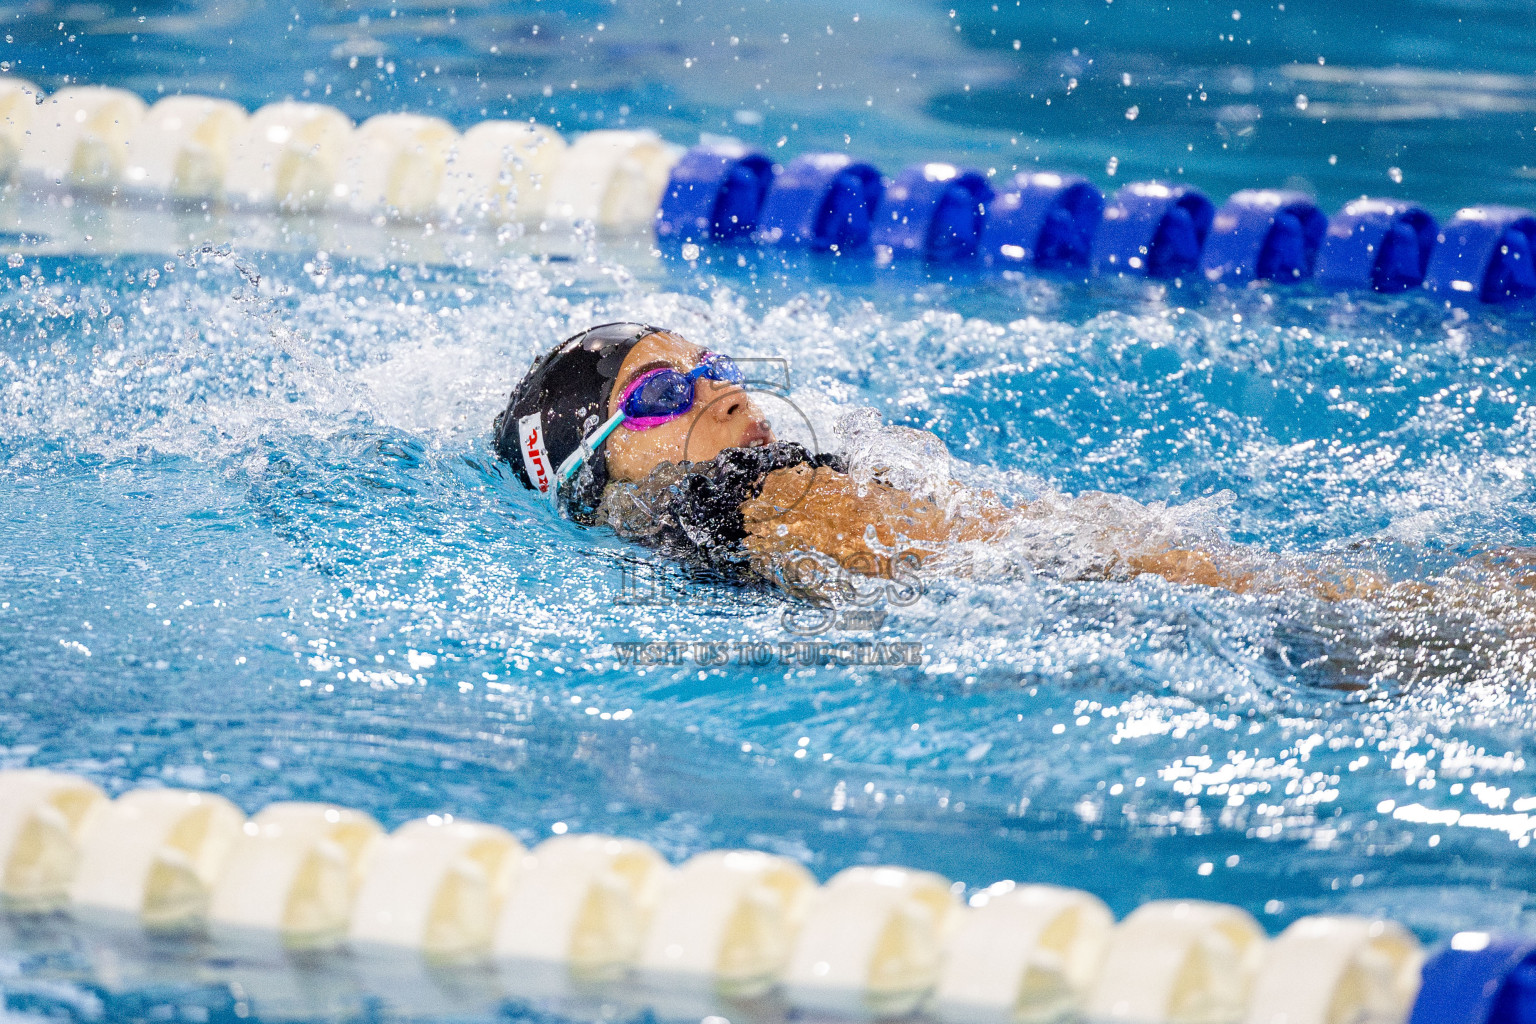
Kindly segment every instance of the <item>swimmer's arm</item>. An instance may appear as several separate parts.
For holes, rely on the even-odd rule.
[[[1282,558],[1253,548],[1235,548],[1223,554],[1197,550],[1173,549],[1155,553],[1136,553],[1125,558],[1125,564],[1136,574],[1148,573],[1160,576],[1176,584],[1208,586],[1228,590],[1238,594],[1291,592],[1304,592],[1327,602],[1378,598],[1393,587],[1387,581],[1370,573],[1353,570],[1330,573],[1286,563]]]
[[[924,560],[952,541],[995,541],[1007,534],[1015,518],[1031,514],[1026,504],[1011,509],[997,502],[971,506],[963,517],[950,516],[937,506],[890,486],[870,482],[862,488],[847,475],[828,468],[801,465],[767,474],[760,496],[742,505],[748,533],[747,546],[754,556],[767,557],[814,549],[852,570],[873,573],[880,562],[864,538],[872,526],[879,545]],[[1176,548],[1158,552],[1134,551],[1121,556],[1131,575],[1154,574],[1176,584],[1205,586],[1239,593],[1305,591],[1327,601],[1377,597],[1388,585],[1373,575],[1356,572],[1330,574],[1286,564],[1280,558],[1254,549],[1236,547],[1223,552]]]
[[[741,506],[748,531],[747,548],[757,556],[815,550],[850,568],[875,564],[866,537],[871,526],[881,546],[889,549],[901,542],[903,549],[925,557],[949,542],[999,539],[1009,531],[1013,517],[1026,509],[1010,509],[999,504],[980,508],[962,519],[950,518],[938,507],[898,489],[873,482],[862,487],[845,474],[826,468],[801,465],[767,474],[759,497]],[[1154,554],[1135,554],[1125,559],[1134,574],[1153,573],[1177,583],[1222,587],[1243,592],[1249,576],[1222,569],[1207,552],[1173,550]]]
[[[1253,574],[1248,572],[1236,573],[1223,567],[1207,552],[1189,549],[1171,549],[1155,553],[1136,553],[1124,558],[1133,575],[1149,574],[1156,575],[1176,584],[1205,586],[1230,590],[1236,593],[1246,593],[1251,587]]]
[[[1026,507],[1010,509],[1000,504],[984,506],[963,517],[950,517],[934,504],[914,498],[907,492],[874,482],[861,487],[847,475],[825,467],[797,466],[771,472],[765,477],[759,497],[742,504],[748,548],[754,555],[764,556],[814,550],[852,568],[877,564],[866,539],[871,527],[880,546],[889,549],[897,546],[924,559],[952,541],[997,540],[1007,533],[1015,516],[1028,513]],[[1219,587],[1244,592],[1250,576],[1221,568],[1208,552],[1173,550],[1153,554],[1137,553],[1124,559],[1134,574],[1153,573],[1176,583]]]

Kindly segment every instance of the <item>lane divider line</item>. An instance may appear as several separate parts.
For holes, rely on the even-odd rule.
[[[569,229],[586,222],[611,233],[652,230],[659,246],[692,262],[709,247],[755,246],[826,253],[885,266],[907,261],[1084,276],[1121,276],[1228,286],[1289,285],[1315,279],[1325,287],[1399,293],[1422,289],[1451,305],[1503,304],[1536,298],[1536,214],[1499,205],[1464,208],[1443,226],[1412,202],[1361,197],[1330,219],[1306,195],[1286,190],[1246,189],[1217,207],[1195,188],[1167,182],[1132,182],[1107,199],[1084,177],[1045,171],[1020,173],[996,186],[980,171],[935,160],[912,164],[890,178],[842,153],[802,154],[780,168],[764,153],[735,140],[712,137],[686,150],[645,129],[597,130],[567,140],[535,122],[485,121],[460,134],[441,119],[405,113],[378,114],[359,126],[328,105],[283,101],[248,114],[228,101],[192,96],[165,97],[150,107],[130,91],[100,86],[71,86],[49,95],[21,79],[0,77],[0,182],[107,201],[119,191],[195,203],[438,225],[481,221]]]
[[[221,796],[178,789],[136,789],[109,800],[88,779],[44,769],[0,770],[0,890],[7,916],[66,912],[89,926],[212,941],[237,952],[346,950],[370,983],[406,992],[410,978],[450,967],[489,965],[508,991],[568,997],[616,983],[663,1013],[773,996],[803,1014],[874,1020],[923,1012],[952,1024],[1029,1024],[1072,1017],[1151,1024],[1377,1024],[1492,1024],[1498,1007],[1536,994],[1536,954],[1532,942],[1464,932],[1428,961],[1412,934],[1392,921],[1338,915],[1301,918],[1272,941],[1241,908],[1193,899],[1144,903],[1117,925],[1101,899],[1073,888],[1000,882],[959,901],[964,887],[932,872],[889,866],[848,868],[821,885],[795,860],[759,851],[709,851],[674,867],[641,841],[596,835],[557,835],[529,851],[504,828],[435,814],[386,832],[366,813],[327,803],[275,802],[250,818]]]

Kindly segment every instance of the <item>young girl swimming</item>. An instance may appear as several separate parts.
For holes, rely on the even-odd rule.
[[[642,323],[598,326],[569,338],[534,363],[495,422],[495,447],[524,483],[579,523],[600,525],[722,579],[765,582],[822,605],[859,590],[849,582],[858,575],[906,584],[917,569],[955,575],[1024,571],[1066,580],[1131,578],[1150,573],[1176,584],[1212,587],[1276,603],[1277,626],[1291,638],[1276,648],[1281,660],[1309,652],[1298,670],[1318,671],[1334,686],[1353,687],[1528,677],[1536,667],[1536,608],[1532,552],[1516,550],[1486,554],[1429,578],[1391,581],[1336,557],[1287,557],[1216,540],[1190,545],[1153,510],[1113,495],[1052,496],[1010,507],[991,494],[949,480],[943,444],[930,434],[890,427],[920,441],[907,451],[942,468],[917,489],[892,482],[912,478],[860,449],[856,458],[814,453],[796,443],[778,440],[743,386],[742,372],[730,358],[695,346],[677,333]]]
[[[671,330],[628,322],[597,326],[567,339],[534,363],[495,422],[496,449],[523,482],[581,523],[610,525],[621,535],[731,578],[754,575],[798,590],[799,555],[814,553],[851,572],[890,576],[895,569],[939,556],[955,543],[995,541],[1048,510],[1030,504],[1008,508],[992,494],[949,482],[942,493],[919,496],[876,478],[856,479],[841,456],[812,453],[800,444],[777,440],[745,389],[741,370],[728,356],[704,350]],[[1261,565],[1242,553],[1192,550],[1129,533],[1112,539],[1092,572],[1110,578],[1155,574],[1176,583],[1220,587],[1239,592],[1302,584],[1331,600],[1375,585],[1355,578],[1333,579]]]

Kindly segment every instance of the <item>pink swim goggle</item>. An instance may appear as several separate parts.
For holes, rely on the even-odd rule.
[[[685,374],[671,367],[659,367],[640,374],[626,386],[619,399],[618,407],[624,418],[619,423],[628,430],[641,431],[661,425],[687,413],[691,409],[696,397],[696,383],[701,377],[721,383],[740,384],[744,378],[739,366],[729,357],[704,351],[701,355],[699,365]]]

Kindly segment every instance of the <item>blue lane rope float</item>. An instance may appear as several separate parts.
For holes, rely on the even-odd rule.
[[[1462,209],[1441,230],[1428,265],[1425,287],[1451,300],[1474,296],[1484,303],[1499,303],[1524,300],[1536,296],[1536,268],[1533,264],[1533,251],[1536,247],[1536,218],[1529,210],[1499,206],[1485,206]]]
[[[894,258],[915,257],[938,263],[951,263],[976,256],[986,218],[986,208],[995,195],[983,172],[936,161],[905,167],[886,191],[876,213],[872,234],[877,260],[887,263]]]
[[[1394,200],[1363,197],[1348,204],[1331,219],[1317,263],[1316,278],[1327,286],[1375,290],[1382,293],[1400,292],[1422,286],[1439,229],[1434,217],[1415,204]]]
[[[987,208],[981,246],[988,260],[998,266],[1026,266],[1049,271],[1086,270],[1089,265],[1093,240],[1103,216],[1103,194],[1083,177],[1045,172],[1027,172],[1016,175]]]
[[[730,242],[750,237],[757,228],[760,210],[773,178],[773,164],[764,154],[735,142],[723,141],[691,148],[674,167],[656,215],[655,230],[659,240],[682,242]]]
[[[837,152],[800,155],[776,175],[764,201],[756,239],[762,244],[820,252],[835,251],[844,253],[862,250],[869,244],[873,219],[884,193],[884,184],[877,168]]]
[[[1472,932],[1455,935],[1448,946],[1429,959],[1422,968],[1422,984],[1409,1024],[1536,1024],[1536,940],[1522,937],[1498,937]]]
[[[1252,189],[1235,193],[1217,212],[1201,263],[1206,277],[1213,282],[1238,283],[1254,280],[1291,284],[1312,276],[1316,258],[1327,228],[1327,218],[1306,195],[1295,191]]]
[[[1096,274],[1120,274],[1161,279],[1181,278],[1196,272],[1215,216],[1215,207],[1203,193],[1186,185],[1149,181],[1129,184],[1117,191],[1103,211],[1103,220],[1094,236],[1090,269]]]

